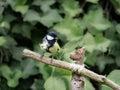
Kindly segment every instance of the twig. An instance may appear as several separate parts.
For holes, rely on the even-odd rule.
[[[27,49],[24,49],[23,51],[23,55],[27,57],[31,58],[40,62],[42,62],[53,66],[65,69],[70,70],[80,75],[83,75],[88,77],[96,81],[104,84],[110,87],[114,90],[120,90],[120,86],[108,79],[104,76],[103,75],[99,75],[87,69],[82,66],[79,65],[79,67],[77,64],[73,64],[63,61],[54,59],[52,63],[51,64],[51,59],[46,57],[41,58],[43,59],[39,58],[41,57],[41,55],[35,52],[31,51]],[[75,67],[77,66],[77,67],[75,70],[74,67]]]

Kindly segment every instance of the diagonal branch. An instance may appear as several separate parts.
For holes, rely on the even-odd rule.
[[[70,70],[78,74],[79,75],[81,75],[86,76],[96,81],[104,84],[110,87],[114,90],[120,90],[120,86],[108,79],[104,76],[103,75],[99,75],[87,69],[82,66],[76,64],[70,63],[63,61],[54,59],[52,63],[51,64],[51,59],[46,57],[41,58],[43,59],[39,58],[41,57],[41,55],[35,52],[31,51],[27,49],[24,49],[23,51],[23,55],[26,57],[28,57],[43,63],[45,63],[56,67],[65,69]]]

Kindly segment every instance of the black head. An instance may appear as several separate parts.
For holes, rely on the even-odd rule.
[[[50,32],[46,35],[48,35],[54,38],[55,40],[57,36],[55,33],[55,32]]]
[[[48,42],[49,45],[51,46],[55,43],[57,39],[57,35],[53,32],[49,32],[46,36],[47,37],[45,37]]]

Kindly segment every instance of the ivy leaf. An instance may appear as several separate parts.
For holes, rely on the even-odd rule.
[[[35,62],[33,60],[29,59],[25,59],[25,60],[21,62],[21,67],[23,68],[23,72],[21,73],[23,73],[23,77],[21,78],[27,78],[31,75],[33,75],[37,74],[38,71],[37,70],[35,67]]]
[[[4,16],[5,21],[6,21],[10,23],[15,20],[16,20],[16,16],[11,14],[8,14]]]
[[[28,5],[25,5],[25,4],[27,0],[14,0],[16,1],[12,0],[7,0],[7,3],[11,5],[12,9],[17,12],[21,12],[19,13],[24,14],[26,13],[28,9]]]
[[[40,17],[39,13],[33,10],[28,10],[28,11],[25,15],[23,20],[25,21],[32,22],[38,21],[39,22],[40,21]]]
[[[6,4],[2,1],[0,1],[0,17],[1,17],[4,10],[4,7],[1,7]],[[0,18],[0,20],[1,20],[1,19]]]
[[[98,3],[99,0],[87,0],[87,2],[90,2],[95,4]]]
[[[55,2],[55,0],[48,0],[50,1],[44,0],[34,0],[32,4],[35,5],[40,6],[41,4],[41,6],[45,4],[48,6],[53,5]]]
[[[118,0],[110,0],[113,5],[114,6],[117,13],[118,14],[120,15],[120,1]]]
[[[84,81],[85,79],[85,90],[95,90],[95,89],[91,83],[90,82],[90,81],[85,78]]]
[[[61,78],[57,77],[51,77],[53,76],[49,77],[46,81],[44,85],[45,90],[66,90],[66,87],[64,82]],[[52,82],[52,83],[51,84],[51,82]]]
[[[0,27],[8,29],[10,28],[10,23],[6,21],[3,21],[0,25]]]
[[[27,1],[28,0],[15,0],[15,5],[24,5]]]
[[[37,63],[35,64],[38,68],[39,70],[39,74],[40,72],[43,76],[44,81],[45,80],[50,76],[52,71],[52,67],[49,66],[43,63]]]
[[[79,2],[74,0],[68,0],[70,1],[65,1],[62,5],[65,11],[67,16],[73,17],[77,15],[82,12],[82,10],[79,6]]]
[[[85,62],[87,65],[94,66],[97,59],[97,55],[98,51],[95,51],[91,53],[87,53],[85,56]]]
[[[2,36],[0,36],[0,46],[2,46],[6,41],[4,37]]]
[[[8,86],[12,87],[16,87],[19,83],[19,80],[22,76],[22,72],[20,70],[16,69],[17,70],[12,70],[6,65],[2,65],[0,69],[1,73],[3,76],[4,77],[7,79]]]
[[[101,35],[97,35],[95,38],[96,45],[95,46],[97,47],[94,47],[98,50],[103,51],[101,52],[106,52],[108,47],[109,47],[109,46],[111,42],[109,39],[105,38]]]
[[[14,33],[21,34],[21,35],[30,39],[31,38],[31,34],[30,30],[31,32],[31,27],[27,24],[21,24],[23,25],[19,24],[18,24],[14,25],[14,27],[12,29],[12,33]]]
[[[85,22],[87,27],[93,27],[97,30],[104,31],[102,30],[106,30],[111,27],[111,23],[106,19],[104,18],[103,13],[103,9],[102,11],[101,7],[98,8],[94,10],[90,10],[87,15],[85,15],[83,19],[84,19],[84,23]],[[94,16],[94,20],[93,18]],[[99,17],[99,18],[98,19],[98,17]]]
[[[69,57],[72,52],[74,52],[75,48],[79,46],[80,44],[79,39],[75,39],[77,40],[71,41],[65,44],[63,49],[64,55],[65,60],[69,62],[72,60],[69,58]],[[74,43],[75,43],[75,44],[74,45]],[[71,48],[68,48],[69,47]]]
[[[12,55],[14,59],[21,61],[23,56],[22,53],[22,52],[24,48],[22,47],[15,47],[10,51],[12,51]]]
[[[116,27],[117,32],[120,34],[120,24],[117,24]]]
[[[41,9],[44,13],[50,11],[51,9],[51,7],[50,6],[54,4],[56,1],[54,0],[48,0],[50,1],[46,0],[34,0],[32,4],[38,6],[40,6]]]
[[[45,82],[43,80],[35,79],[34,82],[31,87],[32,90],[44,90],[43,83]]]
[[[43,14],[43,16],[41,16],[40,21],[42,24],[48,27],[52,26],[53,24],[58,22],[62,21],[62,18],[59,14],[57,10],[49,10],[49,11]]]
[[[115,83],[120,85],[120,81],[119,83],[120,79],[120,76],[119,78],[120,74],[120,70],[113,70],[107,77],[114,82],[115,82]],[[117,76],[118,76],[118,77],[117,78]]]
[[[14,10],[17,12],[19,12],[24,15],[28,10],[28,5],[16,5],[15,7],[14,5]]]
[[[115,61],[111,58],[109,57],[99,56],[101,57],[97,57],[97,59],[96,63],[98,67],[98,68],[100,71],[101,72],[104,70],[106,65],[109,64],[111,64]]]
[[[61,34],[61,36],[57,36],[62,40],[64,40],[64,42],[68,40],[69,41],[70,41],[80,38],[81,35],[82,37],[83,31],[81,27],[80,28],[81,24],[80,21],[76,19],[69,18],[65,18],[63,21],[54,26],[54,30],[59,33]]]
[[[21,34],[25,37],[29,38],[30,40],[31,36],[31,30],[32,26],[31,28],[28,24],[23,24],[22,26],[22,30]]]
[[[17,43],[13,38],[9,36],[5,36],[4,39],[5,37],[6,42],[5,42],[3,47],[11,49],[12,48],[14,48],[12,47],[17,45]]]
[[[93,36],[89,33],[88,33],[84,35],[80,43],[82,47],[83,45],[85,47],[87,51],[92,52],[93,52],[94,49],[95,51],[95,41]]]
[[[119,65],[120,67],[120,63],[119,59],[120,61],[120,56],[117,56],[115,60],[118,67]]]

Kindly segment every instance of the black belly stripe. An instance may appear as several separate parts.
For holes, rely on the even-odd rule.
[[[54,44],[53,45],[49,45],[46,51],[49,52],[51,52],[49,50]]]

